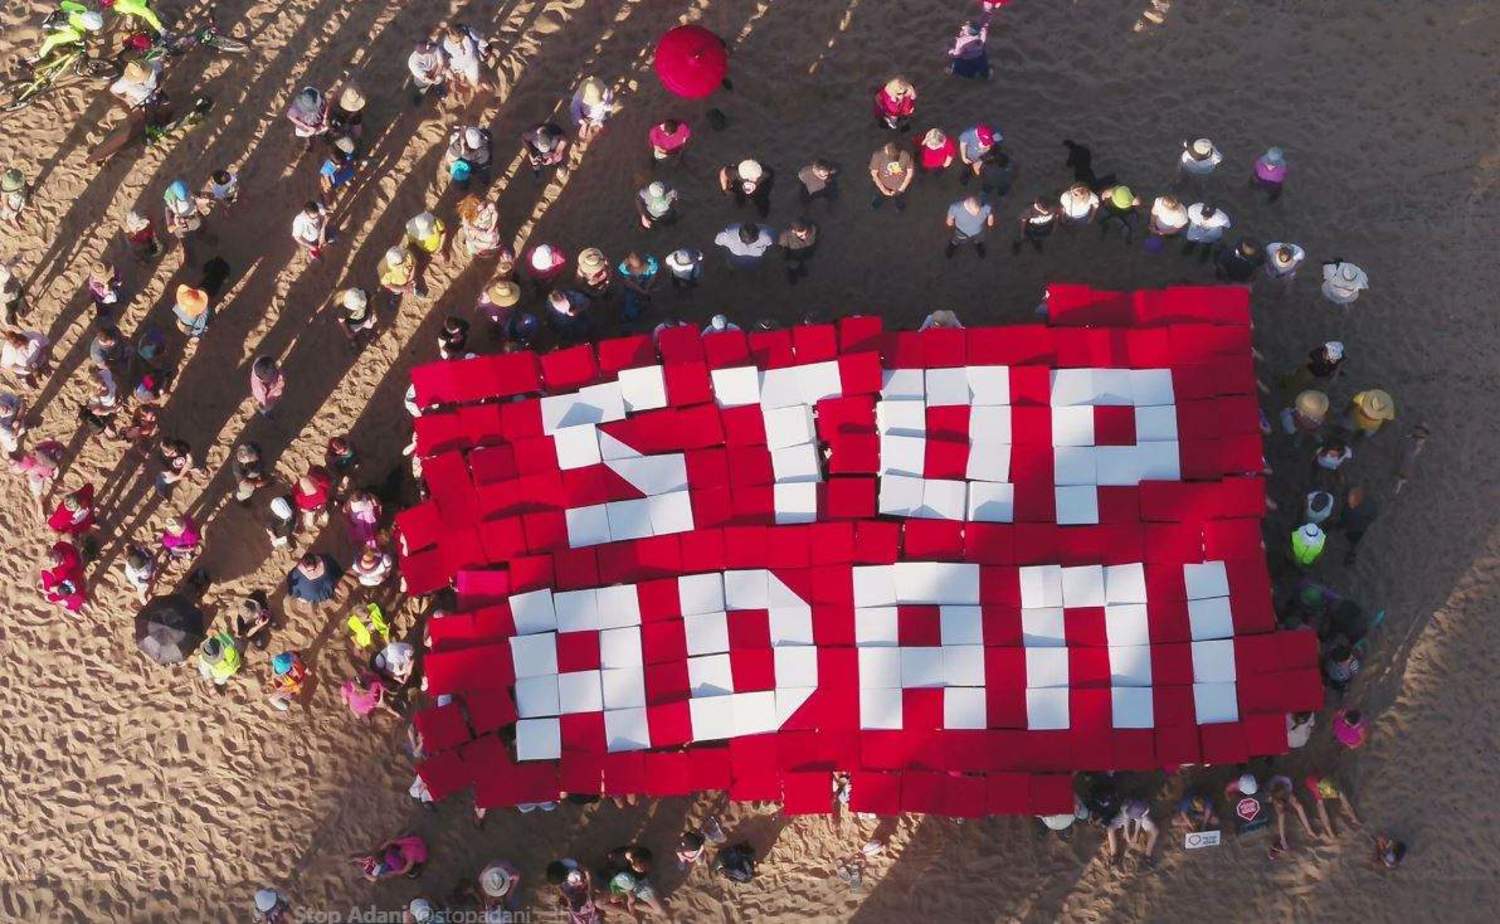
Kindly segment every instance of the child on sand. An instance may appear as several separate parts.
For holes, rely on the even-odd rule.
[[[250,380],[250,390],[257,412],[260,416],[269,418],[274,408],[284,394],[286,385],[285,377],[275,359],[267,354],[256,358],[252,365]]]
[[[54,439],[35,444],[31,451],[11,460],[10,465],[12,471],[24,477],[38,518],[42,518],[44,513],[43,500],[49,492],[58,475],[65,447]]]
[[[21,216],[28,203],[31,190],[23,172],[15,167],[8,167],[0,177],[0,221],[5,223],[18,230],[22,228]]]
[[[95,323],[106,327],[113,320],[123,287],[123,282],[116,267],[109,260],[100,260],[91,268],[86,285],[95,313]]]
[[[414,879],[419,877],[428,855],[426,843],[419,835],[407,834],[389,840],[368,852],[351,854],[350,858],[368,881],[375,882],[402,876]]]
[[[269,701],[274,708],[286,712],[301,694],[307,677],[307,669],[299,654],[294,651],[278,653],[271,661],[272,673],[268,683]]]
[[[138,260],[143,262],[156,257],[161,253],[161,244],[157,239],[153,223],[139,211],[129,211],[124,219],[122,226],[128,244]]]
[[[150,599],[150,590],[156,576],[157,568],[154,556],[139,545],[131,544],[126,548],[123,564],[123,572],[127,583],[135,592],[140,603],[145,604]]]

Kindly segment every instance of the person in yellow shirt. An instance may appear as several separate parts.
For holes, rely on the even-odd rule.
[[[408,247],[405,241],[400,245],[392,247],[387,251],[380,264],[379,277],[382,287],[399,298],[408,293],[413,293],[419,298],[424,298],[427,294],[418,281],[418,267],[416,258]]]
[[[443,253],[447,237],[445,224],[431,213],[424,211],[407,222],[405,229],[406,241],[410,248],[421,254],[427,259],[443,260]]]
[[[1386,392],[1378,389],[1370,389],[1358,393],[1353,396],[1348,412],[1350,421],[1362,436],[1373,436],[1386,422],[1394,419],[1396,415],[1393,398]]]
[[[235,639],[228,632],[220,631],[208,637],[200,648],[198,663],[199,671],[204,680],[210,682],[217,692],[223,692],[228,682],[242,667],[242,657]]]

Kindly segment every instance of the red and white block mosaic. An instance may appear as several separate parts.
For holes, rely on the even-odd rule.
[[[550,800],[565,792],[666,795],[724,788],[733,798],[782,800],[789,812],[828,812],[830,769],[852,771],[855,810],[973,815],[1072,811],[1071,771],[1233,762],[1286,751],[1285,713],[1322,705],[1315,635],[1276,629],[1260,528],[1265,496],[1246,289],[1192,286],[1123,294],[1052,285],[1048,325],[890,332],[869,315],[775,332],[702,334],[687,327],[537,355],[516,352],[416,368],[417,439],[431,498],[397,516],[404,580],[415,594],[455,585],[462,610],[430,620],[424,664],[427,692],[454,698],[415,717],[430,755],[419,771],[437,798],[471,787],[481,807]]]

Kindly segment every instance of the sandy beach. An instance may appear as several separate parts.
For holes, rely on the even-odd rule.
[[[765,856],[756,881],[736,887],[703,869],[659,877],[676,920],[896,920],[1480,920],[1495,895],[1500,845],[1485,793],[1497,741],[1491,659],[1500,641],[1500,535],[1494,528],[1500,394],[1492,361],[1500,330],[1488,313],[1500,279],[1494,256],[1500,196],[1500,8],[1474,0],[1392,4],[1370,0],[1015,0],[992,24],[990,82],[947,77],[943,49],[975,4],[839,0],[576,0],[427,3],[229,0],[211,5],[219,28],[253,45],[243,57],[196,50],[172,63],[164,84],[174,98],[211,94],[216,108],[206,123],[147,150],[137,147],[96,169],[84,157],[121,114],[100,87],[77,85],[0,119],[0,165],[21,167],[36,188],[21,229],[0,228],[0,259],[15,261],[29,304],[20,326],[50,338],[57,372],[30,393],[31,434],[69,445],[61,490],[92,482],[101,494],[101,554],[89,572],[92,606],[79,618],[47,604],[35,586],[51,538],[18,477],[3,481],[0,564],[8,605],[0,622],[0,810],[11,844],[0,856],[0,918],[22,921],[247,920],[254,889],[272,884],[309,913],[396,908],[417,893],[440,897],[496,856],[521,868],[526,906],[541,909],[542,868],[557,856],[594,860],[628,840],[654,845],[662,857],[685,823],[713,814]],[[245,439],[261,444],[284,483],[318,460],[329,437],[349,433],[372,483],[398,465],[411,428],[401,400],[412,365],[432,360],[445,314],[469,316],[488,272],[458,253],[426,274],[430,300],[406,299],[362,354],[347,348],[329,298],[348,284],[376,290],[376,263],[424,207],[457,225],[442,159],[450,126],[485,124],[496,137],[496,196],[506,236],[622,255],[710,243],[738,214],[714,187],[717,168],[754,155],[779,172],[769,223],[779,229],[799,214],[794,173],[817,155],[843,165],[843,196],[810,209],[823,238],[809,277],[792,288],[772,265],[746,280],[713,255],[695,294],[659,293],[649,320],[826,316],[879,312],[895,328],[947,307],[971,325],[1027,322],[1049,280],[1123,289],[1212,280],[1211,266],[1084,232],[1055,235],[1042,255],[1003,246],[1024,203],[1067,186],[1064,137],[1089,144],[1099,173],[1114,172],[1146,198],[1166,188],[1184,139],[1209,135],[1227,156],[1207,188],[1247,236],[1304,245],[1309,263],[1289,295],[1257,290],[1255,342],[1269,375],[1292,368],[1323,340],[1341,339],[1351,358],[1330,393],[1338,408],[1363,387],[1392,393],[1399,419],[1357,450],[1351,474],[1384,502],[1355,568],[1325,563],[1325,581],[1387,615],[1347,702],[1372,714],[1371,742],[1355,753],[1337,748],[1325,728],[1281,763],[1295,779],[1318,767],[1342,780],[1367,827],[1268,861],[1263,842],[1188,853],[1165,834],[1156,868],[1106,866],[1099,831],[1038,841],[1031,819],[794,819],[715,794],[627,807],[565,805],[551,814],[496,811],[478,832],[463,798],[426,813],[406,795],[413,773],[393,719],[356,723],[338,696],[354,667],[337,608],[315,619],[286,612],[272,649],[299,648],[315,677],[307,703],[284,715],[266,706],[261,652],[223,696],[206,691],[189,665],[161,669],[138,655],[131,637],[135,601],[119,569],[126,542],[153,543],[170,515],[187,511],[206,524],[207,612],[223,622],[241,595],[263,588],[279,606],[292,553],[271,550],[255,510],[233,504],[232,450]],[[170,326],[173,291],[213,255],[233,268],[214,326],[199,342],[169,337],[180,371],[161,428],[190,442],[210,473],[163,502],[151,491],[151,471],[76,424],[89,390],[87,271],[104,255],[119,261],[130,298],[119,327]],[[956,175],[917,178],[906,211],[871,210],[865,164],[886,137],[869,116],[872,91],[895,72],[918,86],[918,128],[999,125],[1018,175],[996,210],[1005,230],[985,260],[943,257],[945,208],[960,194]],[[316,167],[282,114],[301,86],[331,87],[352,76],[366,89],[368,163],[334,209],[341,240],[310,266],[287,234],[295,211],[317,192]],[[496,90],[464,111],[452,100],[412,107],[404,61],[417,38],[445,18],[467,23],[497,44]],[[119,223],[135,207],[160,215],[162,189],[179,176],[196,189],[221,166],[239,172],[240,202],[208,220],[214,240],[146,265],[127,257]],[[622,111],[559,172],[537,182],[521,162],[520,132],[565,110],[574,86],[591,74],[615,86]],[[701,103],[669,97],[649,69],[654,39],[681,21],[702,22],[732,45],[733,90]],[[646,129],[668,114],[691,121],[697,134],[676,175],[684,218],[672,229],[640,230],[631,199],[648,178]],[[434,858],[421,882],[364,883],[344,857],[405,829],[423,833]],[[1281,547],[1306,487],[1307,454],[1277,434],[1266,440],[1278,512],[1266,520],[1266,545]],[[1341,256],[1368,270],[1372,288],[1346,310],[1320,298],[1316,263]],[[257,417],[248,393],[249,364],[261,353],[279,357],[290,387],[273,420]],[[1292,166],[1285,196],[1271,205],[1245,187],[1254,156],[1279,144]],[[7,60],[35,48],[46,3],[0,11],[0,51]],[[1395,831],[1412,849],[1398,873],[1378,873],[1369,862],[1369,830]],[[1434,432],[1411,483],[1390,496],[1406,433],[1420,421]],[[876,835],[888,843],[855,890],[834,875],[834,864]],[[201,23],[209,4],[161,0],[168,21]],[[347,563],[354,547],[336,525],[315,542]],[[387,595],[404,631],[426,610]],[[727,113],[726,130],[708,129],[710,104]]]

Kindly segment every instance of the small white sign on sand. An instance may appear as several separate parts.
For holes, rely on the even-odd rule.
[[[1221,842],[1221,831],[1190,832],[1184,836],[1184,845],[1187,850],[1219,846]]]

